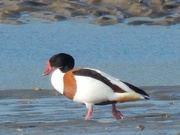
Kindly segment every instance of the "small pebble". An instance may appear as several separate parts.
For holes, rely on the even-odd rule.
[[[142,125],[138,125],[136,128],[140,129],[141,131],[144,130],[145,127]]]
[[[37,91],[42,90],[38,87],[35,87],[33,90]]]
[[[171,116],[168,114],[166,114],[161,117],[163,118],[169,118]]]
[[[22,132],[24,130],[20,128],[15,129],[19,132]]]
[[[169,102],[169,105],[174,105],[176,103],[174,102]]]

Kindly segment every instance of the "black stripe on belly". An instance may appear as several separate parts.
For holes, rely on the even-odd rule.
[[[127,92],[121,89],[121,88],[114,84],[109,81],[111,80],[109,80],[105,77],[103,76],[99,73],[94,70],[88,69],[78,69],[80,70],[73,71],[73,74],[78,76],[82,76],[91,77],[102,82],[107,85],[112,89],[114,90],[114,92],[122,93]]]
[[[114,104],[118,102],[116,101],[106,101],[104,102],[94,104],[97,105],[103,105]]]

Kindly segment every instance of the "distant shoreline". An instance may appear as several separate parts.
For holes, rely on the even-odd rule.
[[[127,22],[127,24],[132,25],[157,25],[166,26],[178,24],[180,23],[180,18],[177,14],[179,13],[180,7],[179,3],[175,1],[167,0],[166,1],[162,0],[152,0],[148,1],[140,0],[139,1],[125,0],[118,1],[118,0],[72,0],[74,1],[60,0],[62,1],[56,0],[50,1],[44,0],[38,1],[34,0],[28,1],[23,0],[19,1],[12,1],[2,0],[0,4],[1,4],[0,9],[0,23],[8,24],[12,24],[16,25],[25,24],[34,19],[44,22],[64,21],[73,18],[90,18],[89,23],[103,26],[106,25],[111,25],[119,23],[123,23]],[[138,18],[134,19],[136,17],[141,17],[141,19]],[[130,19],[133,18],[133,20]]]

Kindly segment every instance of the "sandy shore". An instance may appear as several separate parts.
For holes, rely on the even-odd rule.
[[[143,24],[148,25],[172,25],[180,23],[180,4],[178,0],[50,0],[52,1],[46,0],[18,0],[14,1],[10,0],[2,0],[0,3],[0,22],[7,24],[23,24],[27,23],[32,20],[36,19],[47,22],[58,21],[66,20],[72,18],[89,18],[89,23],[100,25],[108,25],[120,23],[124,22],[130,25],[139,25]],[[139,18],[134,19],[136,17],[143,17]]]
[[[2,135],[9,134],[17,135],[21,134],[32,135],[67,134],[94,134],[98,135],[107,134],[128,134],[132,135],[137,134],[142,134],[150,135],[154,134],[173,135],[180,135],[180,121],[179,117],[180,109],[180,86],[160,86],[156,87],[142,87],[150,96],[151,100],[147,101],[141,101],[130,103],[118,104],[118,108],[124,115],[126,119],[117,121],[111,115],[110,106],[96,106],[91,121],[83,121],[86,110],[85,106],[72,102],[60,95],[54,90],[42,90],[38,91],[30,90],[4,90],[0,91],[0,106],[1,110],[0,115],[1,119],[0,126],[0,131]]]

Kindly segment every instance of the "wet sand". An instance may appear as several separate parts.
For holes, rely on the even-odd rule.
[[[2,0],[0,3],[0,23],[10,24],[14,24],[16,25],[21,24],[25,24],[32,20],[36,19],[40,20],[44,22],[49,22],[67,20],[73,18],[88,18],[90,23],[98,25],[110,25],[120,23],[126,23],[130,25],[160,25],[167,26],[177,24],[179,24],[180,20],[180,4],[178,0],[50,0],[52,1],[46,0],[18,0],[14,1],[10,0]],[[143,17],[141,18],[135,18],[137,17]]]
[[[1,107],[0,116],[1,119],[0,124],[0,129],[1,135],[11,134],[14,135],[18,135],[22,134],[29,135],[70,134],[97,134],[95,135],[111,134],[116,135],[114,134],[145,135],[159,134],[166,135],[180,135],[180,86],[157,86],[155,87],[140,87],[143,89],[150,95],[151,100],[132,102],[128,103],[118,104],[117,107],[122,112],[125,117],[124,120],[115,120],[111,115],[111,106],[95,106],[93,115],[91,121],[84,121],[84,116],[86,112],[85,106],[73,102],[67,99],[59,94],[54,90],[41,90],[37,91],[33,90],[0,90],[0,109]]]

